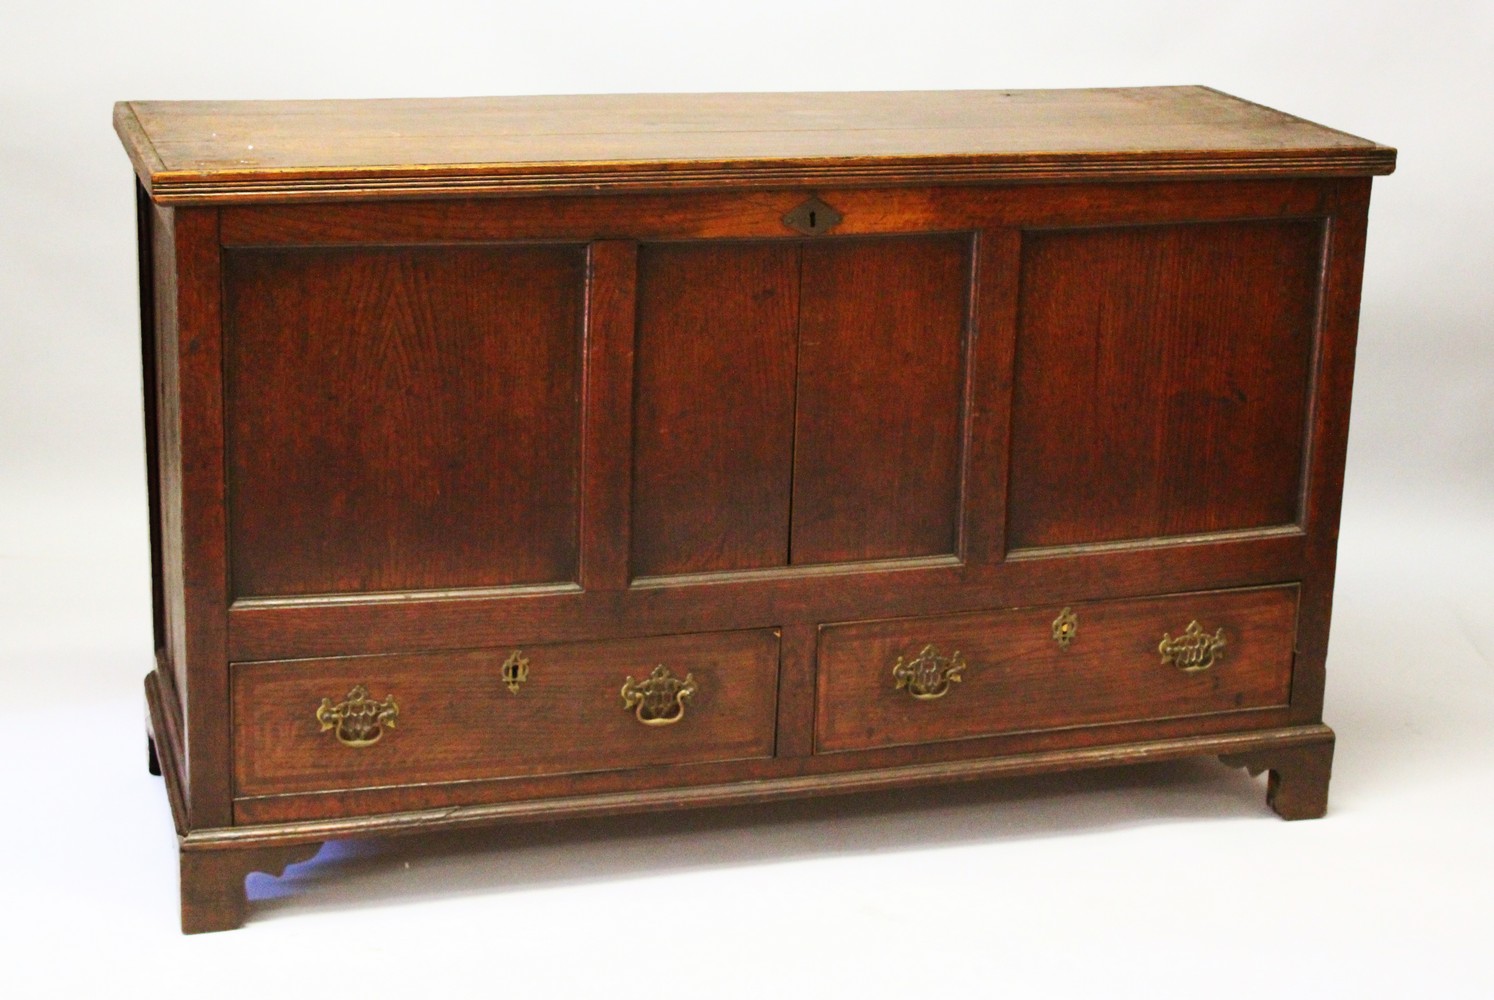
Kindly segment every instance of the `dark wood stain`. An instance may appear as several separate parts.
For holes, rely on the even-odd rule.
[[[615,591],[627,588],[629,576],[632,444],[632,392],[634,359],[637,246],[632,241],[610,240],[591,243],[588,272],[585,395],[582,423],[584,450],[581,460],[582,504],[580,584],[589,591]]]
[[[573,589],[443,595],[423,593],[320,603],[288,601],[242,602],[230,612],[233,660],[425,650],[501,644],[517,633],[575,639],[771,626],[784,622],[819,622],[944,613],[1090,598],[1123,598],[1175,591],[1240,586],[1299,578],[1306,566],[1304,536],[1293,533],[1077,553],[1059,552],[1001,563],[982,579],[975,579],[953,558],[793,568],[756,573],[739,572],[645,579],[623,593],[577,592]]]
[[[632,567],[634,575],[658,575],[785,565],[787,561],[798,309],[799,248],[791,242],[644,245],[639,261],[634,433]]]
[[[173,394],[161,433],[163,448],[169,449],[163,502],[164,546],[170,562],[163,572],[172,589],[167,598],[168,629],[173,639],[171,662],[184,703],[187,806],[193,826],[216,826],[231,823],[231,748],[224,708],[229,694],[224,664],[227,657],[228,552],[226,544],[222,306],[217,211],[182,207],[161,216],[157,252],[174,266],[157,266],[158,297],[157,314],[163,350],[171,355],[162,367],[171,370],[163,391]]]
[[[578,246],[409,249],[234,251],[227,256],[230,501],[235,593],[242,595],[309,594],[571,581],[577,567],[579,418],[584,252]]]
[[[951,553],[955,552],[962,444],[965,328],[969,290],[970,237],[954,235],[898,239],[815,242],[804,245],[794,456],[791,562],[798,565]]]
[[[825,626],[821,629],[816,750],[838,751],[969,738],[1018,731],[1091,725],[1286,706],[1289,699],[1297,591],[1286,588],[1071,606],[1078,619],[1077,635],[1065,651],[1052,637],[1052,624],[1062,609],[1054,606],[995,613]],[[966,665],[959,680],[939,699],[919,700],[895,686],[892,670],[897,660],[912,661],[929,644],[946,657],[958,652]],[[1191,675],[1162,660],[1157,647],[1165,633],[1177,638],[1194,619],[1211,635],[1222,627],[1227,644],[1217,665]]]
[[[728,190],[606,198],[582,195],[562,196],[236,206],[222,207],[222,238],[225,246],[417,244],[515,240],[661,240],[782,238],[792,236],[781,217],[806,199],[804,190],[760,191]],[[1256,218],[1320,217],[1331,211],[1335,184],[1298,178],[1234,180],[1209,183],[1159,182],[1100,185],[1050,184],[852,188],[821,189],[815,193],[844,214],[832,238],[1012,227],[1086,226]]]
[[[1336,189],[1334,212],[1328,223],[1327,249],[1322,274],[1321,329],[1311,404],[1311,430],[1303,520],[1307,541],[1296,675],[1294,679],[1294,721],[1321,720],[1336,563],[1337,537],[1342,500],[1344,474],[1370,192],[1369,179],[1347,181]]]
[[[1322,223],[1301,220],[1033,232],[1025,235],[1014,392],[1008,545],[1014,549],[1296,524],[1301,492],[1309,368],[1314,346]]]
[[[225,930],[244,919],[243,874],[300,860],[322,840],[894,787],[1209,754],[1270,775],[1268,801],[1287,819],[1323,814],[1335,741],[1321,714],[1371,174],[1390,171],[1395,151],[1197,87],[1108,91],[881,95],[695,95],[406,102],[121,104],[114,120],[137,171],[156,665],[146,682],[150,734],[180,840],[184,930]],[[348,748],[318,726],[315,710],[359,684],[399,700],[399,722],[372,747]],[[678,726],[643,727],[622,707],[621,684],[662,664],[700,684]],[[933,643],[970,664],[946,697],[922,703],[895,689],[890,666]],[[1225,658],[1196,675],[1162,664],[1156,642],[1194,619],[1228,636]],[[815,196],[842,217],[831,234],[804,236],[782,217]],[[1065,605],[1079,612],[1080,636],[1060,652],[1050,624]],[[530,677],[514,695],[499,674],[513,649],[530,657]]]
[[[779,637],[764,630],[718,635],[691,635],[602,643],[522,644],[494,649],[433,654],[237,664],[233,668],[236,755],[235,786],[239,796],[408,783],[442,782],[772,756]],[[336,704],[361,683],[378,702],[393,696],[400,714],[372,746],[350,748],[322,729],[314,715],[324,696]],[[675,724],[646,726],[624,704],[620,692],[628,676],[642,682],[658,664],[679,678],[692,677],[698,687]],[[528,679],[511,693],[501,677],[502,662],[515,650],[528,658]]]

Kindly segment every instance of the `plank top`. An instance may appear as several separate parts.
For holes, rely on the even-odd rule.
[[[1396,150],[1206,88],[1189,86],[1112,89],[923,92],[616,95],[398,100],[122,102],[115,106],[115,126],[145,187],[159,203],[364,199],[482,193],[579,193],[725,187],[858,186],[912,183],[1176,179],[1185,177],[1355,175],[1386,174],[1394,169]]]

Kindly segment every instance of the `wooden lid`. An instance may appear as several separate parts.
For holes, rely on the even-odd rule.
[[[147,190],[162,204],[416,197],[482,193],[586,193],[680,189],[863,186],[902,184],[1390,174],[1396,150],[1199,86],[1120,89],[932,92],[627,95],[440,99],[201,102],[123,102],[115,106],[114,124]]]

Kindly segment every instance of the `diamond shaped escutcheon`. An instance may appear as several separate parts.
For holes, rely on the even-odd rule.
[[[837,226],[843,219],[843,215],[818,197],[812,197],[784,216],[782,220],[786,226],[806,235],[820,235],[828,232]]]

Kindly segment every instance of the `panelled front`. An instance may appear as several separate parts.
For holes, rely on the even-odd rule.
[[[641,96],[370,102],[132,102],[115,106],[115,125],[138,174],[142,332],[158,664],[146,682],[153,764],[164,774],[179,837],[184,931],[234,927],[244,918],[244,876],[304,859],[319,840],[776,799],[1212,755],[1271,775],[1267,801],[1289,820],[1324,814],[1334,745],[1322,701],[1370,178],[1393,169],[1395,151],[1199,87],[1055,92]]]
[[[424,654],[234,664],[232,681],[235,752],[235,794],[245,796],[635,768],[643,766],[767,757],[773,753],[778,637],[771,629],[719,634],[682,635],[623,641],[535,645]]]
[[[1307,450],[1328,186],[1219,186],[1179,193],[1176,215],[1144,222],[1128,185],[1045,191],[1024,216],[1024,189],[819,193],[846,216],[830,235],[791,235],[780,220],[805,194],[679,203],[646,219],[631,202],[556,198],[553,219],[525,202],[509,217],[476,200],[466,215],[431,205],[278,209],[287,237],[238,217],[259,243],[224,248],[230,560],[239,647],[232,673],[236,796],[243,798],[452,782],[447,802],[501,798],[485,781],[751,759],[761,775],[785,725],[818,769],[854,769],[857,754],[895,754],[931,743],[946,760],[990,737],[1193,718],[1280,719],[1291,697],[1298,586],[1305,573],[1298,523]],[[622,679],[706,653],[695,695],[680,726],[645,727],[619,708]],[[348,747],[316,722],[322,697],[339,704],[359,685],[399,704],[397,723],[373,747]],[[898,688],[891,671],[928,647],[930,662],[957,652],[970,667],[945,697],[923,701]],[[618,568],[605,585],[578,586],[588,510],[616,511]],[[1157,644],[1192,621],[1227,641],[1218,663],[1200,674],[1161,665]],[[535,636],[528,681],[513,695],[500,679],[509,635]],[[1064,605],[1077,610],[1081,635],[1061,651],[1049,631]],[[588,268],[588,245],[603,237],[630,267]],[[376,213],[403,245],[358,243]],[[786,645],[781,675],[774,628],[792,625],[818,638]],[[328,218],[326,246],[296,212]],[[1278,585],[1176,598],[1158,594]],[[628,391],[587,395],[604,378]],[[991,542],[964,548],[974,523]],[[689,778],[660,770],[654,784]]]

